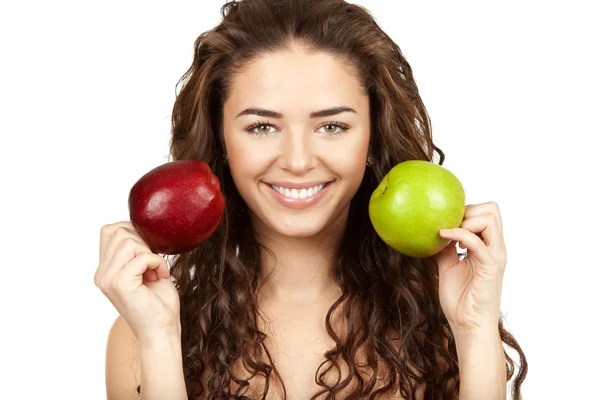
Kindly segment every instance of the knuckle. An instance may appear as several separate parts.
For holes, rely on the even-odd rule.
[[[134,227],[132,222],[130,221],[132,220],[125,220],[121,222],[128,227],[130,228],[128,229],[133,229]]]
[[[94,276],[94,283],[96,287],[100,288],[100,276],[98,272],[96,272],[96,274]]]
[[[489,222],[499,226],[501,225],[501,217],[498,209],[494,209],[491,213],[488,213],[487,217]]]
[[[122,226],[120,226],[116,228],[114,232],[114,236],[119,238],[130,235],[128,229]]]
[[[136,240],[132,237],[127,237],[123,239],[123,242],[125,246],[130,247],[136,246],[138,244],[137,240]]]
[[[132,250],[136,248],[139,244],[134,238],[130,237],[126,237],[121,240],[120,247],[121,250]]]
[[[103,237],[108,237],[110,232],[112,228],[112,225],[110,224],[105,224],[107,225],[103,225],[100,229],[100,236]]]
[[[500,208],[498,203],[494,201],[489,201],[488,203],[492,208],[494,210],[499,211],[499,207]]]
[[[98,281],[98,286],[101,291],[106,294],[107,293],[109,293],[111,288],[111,284],[109,280],[105,277],[101,277]]]

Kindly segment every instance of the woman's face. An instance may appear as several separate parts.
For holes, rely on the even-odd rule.
[[[349,73],[348,68],[327,53],[308,54],[297,48],[293,53],[285,52],[266,55],[249,65],[234,79],[231,93],[224,106],[224,135],[230,170],[237,189],[249,208],[255,229],[271,231],[290,237],[307,237],[317,234],[346,216],[349,205],[363,178],[370,136],[369,99],[362,92],[357,79]]]

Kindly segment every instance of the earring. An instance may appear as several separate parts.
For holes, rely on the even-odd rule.
[[[224,161],[224,163],[227,163],[228,160],[227,155],[226,153],[223,153]]]
[[[373,156],[369,154],[367,158],[366,166],[371,167],[373,165],[374,161]]]

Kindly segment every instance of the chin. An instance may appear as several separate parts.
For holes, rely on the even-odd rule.
[[[290,217],[288,218],[284,217],[270,222],[272,229],[282,236],[294,238],[306,238],[315,236],[322,232],[328,224],[326,220],[319,220],[319,218],[310,218],[302,217],[296,218]]]

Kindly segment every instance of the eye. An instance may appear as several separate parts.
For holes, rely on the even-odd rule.
[[[324,133],[328,136],[340,136],[343,134],[347,133],[349,126],[345,124],[339,122],[333,121],[328,121],[321,125],[321,128],[329,128]],[[340,129],[337,132],[336,129]]]
[[[260,128],[270,127],[274,127],[275,126],[270,123],[270,121],[259,121],[243,129],[250,134],[260,137],[264,136],[268,136],[274,132],[269,132],[268,130],[260,129],[256,132],[255,129]]]

